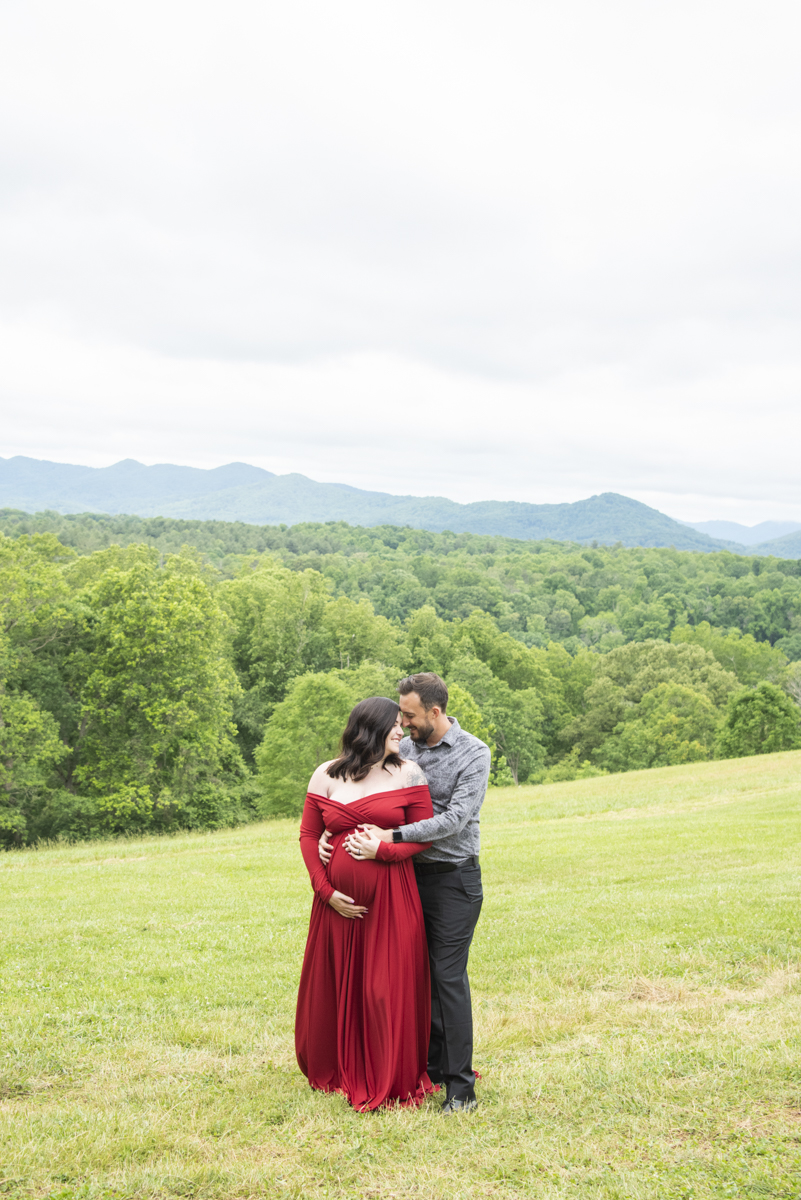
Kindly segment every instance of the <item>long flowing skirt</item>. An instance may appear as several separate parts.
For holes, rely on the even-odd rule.
[[[334,839],[334,852],[327,873],[332,886],[369,910],[362,920],[345,918],[315,896],[301,975],[296,1018],[296,1049],[299,1066],[315,1089],[343,1092],[355,1109],[370,1110],[389,1103],[419,1104],[432,1088],[425,1070],[430,1028],[430,979],[423,918],[412,862],[353,861],[341,847],[344,832]]]

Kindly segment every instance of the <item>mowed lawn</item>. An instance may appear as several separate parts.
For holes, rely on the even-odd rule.
[[[210,835],[84,845],[0,856],[0,935],[2,939],[2,1045],[0,1049],[0,1191],[12,1196],[105,1197],[483,1197],[801,1197],[801,752],[489,793],[482,815],[485,905],[471,959],[481,1106],[471,1117],[444,1119],[432,1099],[425,1108],[358,1116],[337,1096],[312,1093],[296,1068],[293,1051],[294,1003],[311,895],[298,850],[295,822],[281,821]]]

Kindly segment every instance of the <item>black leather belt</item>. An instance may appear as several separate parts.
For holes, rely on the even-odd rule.
[[[447,873],[453,872],[459,868],[467,866],[475,867],[479,867],[479,860],[477,856],[471,856],[457,863],[445,861],[433,862],[414,862],[414,868],[417,875],[429,875]]]

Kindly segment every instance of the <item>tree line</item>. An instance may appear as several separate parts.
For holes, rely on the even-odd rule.
[[[801,747],[801,577],[798,563],[729,555],[527,542],[391,528],[357,529],[339,524],[275,527],[117,518],[5,515],[9,536],[0,536],[0,842],[9,848],[55,837],[75,838],[217,826],[300,811],[305,783],[319,761],[332,756],[350,706],[368,693],[393,695],[397,678],[410,671],[436,670],[450,683],[450,712],[493,748],[492,784],[537,782]],[[194,547],[178,542],[191,531]]]

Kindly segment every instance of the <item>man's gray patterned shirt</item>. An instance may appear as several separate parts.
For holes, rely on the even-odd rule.
[[[401,741],[399,751],[401,757],[417,763],[426,775],[431,795],[434,814],[432,818],[401,827],[402,841],[434,842],[431,848],[416,856],[415,861],[461,861],[480,852],[479,815],[488,784],[491,756],[488,746],[473,735],[463,730],[454,718],[450,718],[451,728],[434,747],[415,742],[407,736]]]

